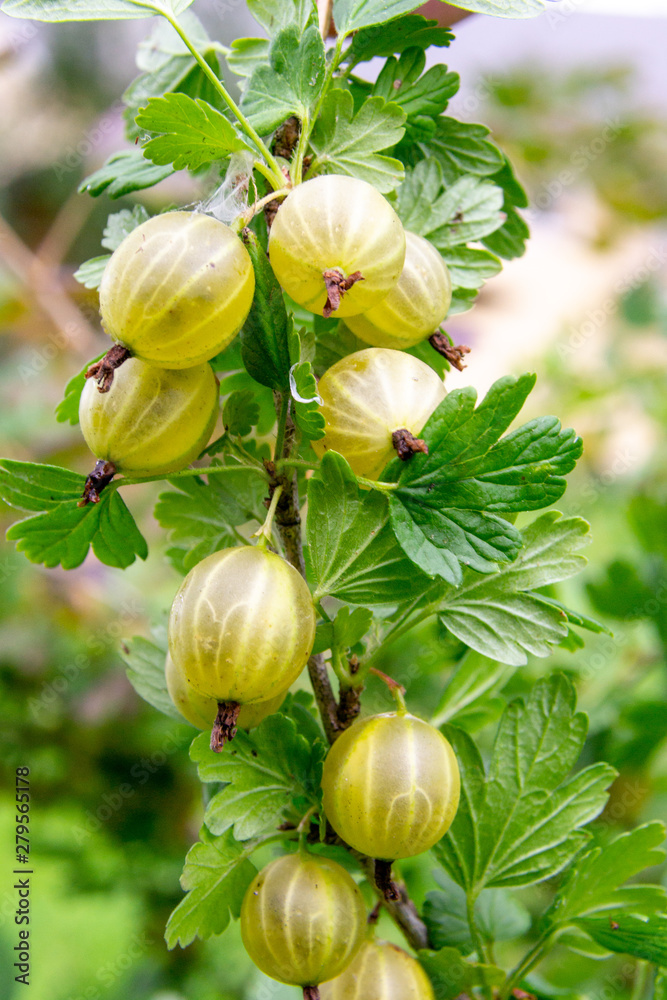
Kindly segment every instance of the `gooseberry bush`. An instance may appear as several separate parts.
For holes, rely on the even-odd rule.
[[[128,675],[138,692],[158,709],[201,730],[190,747],[208,801],[200,838],[186,857],[182,897],[165,930],[169,948],[218,935],[236,918],[248,953],[263,972],[314,999],[415,1000],[550,995],[534,971],[555,944],[601,957],[623,952],[639,962],[667,967],[665,891],[639,874],[662,860],[663,825],[656,821],[613,837],[598,823],[616,772],[604,762],[579,763],[588,723],[576,710],[574,686],[563,673],[542,676],[521,699],[506,693],[513,674],[558,647],[575,652],[602,625],[557,601],[554,586],[581,570],[589,524],[553,510],[579,457],[582,441],[550,415],[514,425],[536,377],[501,377],[479,403],[473,387],[445,391],[450,365],[462,370],[468,349],[447,337],[446,318],[471,307],[482,284],[525,248],[524,191],[485,127],[446,115],[460,80],[441,60],[454,35],[418,14],[413,0],[247,0],[266,37],[237,39],[229,48],[211,40],[186,0],[4,0],[6,14],[46,21],[157,18],[140,52],[140,74],[124,93],[128,145],[81,185],[92,196],[134,196],[179,171],[190,171],[203,192],[199,205],[150,217],[141,203],[110,215],[102,243],[108,253],[82,264],[76,277],[99,292],[101,322],[112,343],[67,385],[56,419],[79,425],[93,456],[88,477],[52,466],[4,460],[0,472],[4,499],[29,514],[7,533],[33,562],[74,570],[89,553],[119,570],[148,555],[147,545],[125,501],[134,483],[167,480],[154,512],[167,537],[169,561],[184,578],[170,609],[168,633],[127,643]],[[428,622],[438,624],[443,685],[427,720],[410,711],[410,691],[385,673],[400,637],[417,637]],[[540,12],[543,0],[469,0],[464,9],[519,18]],[[434,881],[419,911],[403,860],[429,852]],[[369,713],[365,686],[378,675],[396,700],[393,711]],[[530,914],[516,890],[544,882],[543,911]],[[403,934],[403,947],[373,938],[379,918]],[[223,82],[223,66],[238,79],[238,104]],[[306,668],[312,689],[289,691]],[[223,431],[210,441],[221,409]],[[421,677],[417,654],[409,678]]]

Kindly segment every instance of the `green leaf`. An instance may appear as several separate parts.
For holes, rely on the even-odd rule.
[[[267,486],[258,476],[234,464],[234,472],[210,475],[208,485],[197,477],[177,479],[172,482],[173,489],[160,494],[155,509],[155,517],[168,534],[168,541],[182,553],[183,568],[187,570],[215,551],[238,544],[240,539],[235,529],[247,523],[261,524],[265,516],[262,500],[267,491]]]
[[[111,255],[107,254],[90,259],[82,264],[73,275],[76,280],[85,287],[89,289],[98,289],[101,283],[104,272]]]
[[[189,7],[193,0],[81,0],[5,0],[2,6],[3,12],[12,16],[50,22],[99,20],[119,20],[151,17],[165,10],[176,16]]]
[[[505,978],[503,971],[494,965],[478,964],[465,961],[455,948],[445,947],[436,952],[419,951],[418,956],[433,986],[436,1000],[455,1000],[462,995],[471,994],[474,988],[481,988],[489,991],[503,983]]]
[[[498,173],[505,164],[504,154],[486,138],[490,131],[486,126],[465,122],[443,116],[438,118],[436,130],[428,144],[432,152],[442,165],[445,182],[452,183],[463,174],[471,174],[486,176]]]
[[[374,615],[370,609],[358,607],[351,611],[348,607],[344,606],[338,610],[334,621],[321,623],[317,626],[316,639],[313,652],[318,653],[330,649],[348,650],[362,639],[370,629]]]
[[[155,185],[174,173],[172,166],[157,166],[145,159],[141,150],[132,149],[119,152],[110,156],[105,165],[85,179],[79,187],[79,193],[87,193],[95,197],[104,193],[113,200]]]
[[[252,390],[238,390],[231,393],[225,402],[223,409],[223,425],[229,434],[243,437],[249,434],[253,427],[257,425],[260,415],[260,408]]]
[[[111,251],[115,251],[121,243],[131,232],[150,218],[146,209],[141,205],[136,205],[132,210],[124,209],[108,217],[101,242],[102,246]]]
[[[237,132],[233,125],[222,113],[201,99],[194,99],[182,93],[170,93],[163,97],[150,99],[146,108],[142,109],[135,120],[140,129],[158,134],[143,145],[144,156],[161,166],[172,164],[175,170],[188,169],[195,170],[204,165],[250,148]]]
[[[447,47],[453,39],[453,34],[449,28],[439,27],[437,20],[430,20],[420,15],[409,15],[390,22],[380,29],[365,29],[355,34],[350,45],[344,53],[343,60],[355,66],[360,62],[367,61],[375,56],[386,57],[404,52],[408,48],[417,47],[425,50],[432,46]]]
[[[240,730],[232,741],[219,754],[210,750],[210,740],[208,734],[201,734],[192,744],[191,757],[197,764],[200,779],[204,782],[227,782],[226,786],[210,800],[205,816],[205,824],[216,835],[233,827],[235,840],[244,841],[275,828],[288,818],[298,818],[300,814],[295,811],[294,800],[305,800],[308,805],[318,805],[322,762],[327,751],[322,741],[313,744],[299,732],[295,721],[282,714],[275,714],[268,717],[250,734]]]
[[[469,649],[456,667],[437,705],[431,721],[432,725],[439,726],[445,723],[455,723],[461,727],[469,714],[479,711],[480,707],[502,689],[512,671],[504,664],[495,662]]]
[[[397,105],[376,97],[366,99],[355,115],[352,95],[348,90],[332,89],[328,93],[311,137],[311,144],[315,157],[310,169],[314,173],[336,173],[358,177],[368,182],[385,194],[394,189],[403,180],[403,165],[396,159],[379,152],[395,146],[404,135],[405,112]]]
[[[547,879],[564,869],[591,836],[580,828],[600,813],[608,797],[606,790],[617,772],[601,762],[568,777],[581,751],[586,736],[587,718],[574,712],[575,696],[571,683],[563,675],[557,674],[536,684],[525,703],[519,698],[508,706],[498,727],[487,776],[479,752],[468,735],[450,726],[443,728],[455,751],[461,771],[462,795],[457,815],[450,830],[434,850],[451,877],[468,892],[476,894],[484,888],[527,885]]]
[[[333,9],[333,18],[339,34],[345,36],[360,29],[386,23],[404,14],[412,11],[421,4],[415,0],[334,0]]]
[[[80,498],[86,478],[61,467],[4,459],[0,459],[0,495],[5,502],[13,507],[28,511],[43,511],[55,508],[62,502]]]
[[[234,40],[230,47],[230,51],[226,58],[227,64],[232,72],[243,78],[249,78],[260,65],[264,65],[268,62],[269,42],[266,38],[240,38]]]
[[[585,564],[585,558],[575,553],[588,542],[589,524],[580,518],[564,518],[556,511],[549,511],[538,518],[521,532],[523,547],[514,561],[494,575],[481,578],[473,571],[466,571],[459,589],[450,588],[443,597],[440,613],[441,622],[460,640],[483,655],[510,665],[519,666],[528,662],[528,654],[542,657],[549,655],[567,633],[568,617],[563,609],[538,595],[528,593],[532,589],[562,581],[579,572]]]
[[[484,573],[495,572],[498,563],[514,561],[522,544],[520,533],[500,513],[534,510],[556,503],[566,488],[565,474],[571,471],[582,451],[581,440],[570,430],[563,431],[555,416],[536,419],[501,437],[519,412],[536,379],[528,373],[520,377],[507,376],[495,382],[478,408],[474,409],[476,393],[472,387],[452,391],[432,414],[421,435],[429,447],[428,455],[416,454],[407,463],[392,462],[387,470],[390,475],[401,473],[390,500],[391,522],[400,545],[415,564],[430,576],[439,576],[457,587],[463,579],[462,566]]]
[[[148,547],[125,503],[115,489],[103,492],[100,503],[79,507],[76,500],[64,501],[39,514],[13,524],[5,534],[8,539],[17,542],[17,551],[22,551],[31,562],[40,563],[50,568],[60,564],[65,569],[77,568],[83,562],[91,547],[99,560],[107,565],[125,569],[132,564],[137,556],[144,560],[148,555]],[[85,477],[80,477],[82,491]]]
[[[459,246],[443,250],[442,257],[447,265],[454,288],[464,288],[477,289],[481,287],[487,279],[496,275],[503,268],[500,260],[490,252],[479,249]]]
[[[324,44],[316,26],[312,24],[302,35],[296,26],[287,27],[278,34],[272,43],[269,52],[269,65],[259,65],[250,78],[243,96],[242,109],[253,126],[261,134],[268,134],[293,114],[305,121],[311,120],[323,84],[325,72],[325,55]]]
[[[389,524],[386,499],[375,492],[360,493],[355,476],[343,456],[328,451],[308,483],[308,513],[307,526],[309,578],[314,585],[316,602],[328,594],[352,604],[375,606],[397,604],[421,594],[431,585],[431,581],[417,570],[404,556],[394,540]]]
[[[446,66],[441,64],[432,67],[424,74],[426,57],[422,49],[416,48],[409,48],[398,59],[392,56],[386,62],[373,87],[373,95],[398,104],[410,119],[420,115],[438,116],[443,112],[452,96],[459,90],[460,80],[458,73],[449,72]]]
[[[291,25],[295,25],[302,33],[315,13],[314,0],[247,0],[248,9],[256,21],[263,26],[268,35],[272,38]]]
[[[103,357],[102,353],[86,363],[80,372],[70,379],[66,385],[63,398],[56,408],[55,412],[57,421],[62,423],[69,422],[72,426],[79,423],[79,407],[81,394],[86,383],[86,373],[91,364]]]
[[[564,926],[579,918],[616,914],[623,911],[644,915],[664,910],[667,894],[662,886],[644,884],[624,886],[626,882],[647,868],[661,865],[665,858],[664,843],[666,831],[662,823],[653,821],[616,837],[602,847],[593,847],[579,857],[567,874],[550,907],[542,918],[542,927],[545,931]]]
[[[618,914],[612,918],[604,917],[590,917],[577,919],[576,925],[587,933],[595,942],[611,951],[624,954],[629,954],[660,966],[667,966],[667,915],[654,914],[649,917],[641,917],[630,914]]]
[[[247,229],[243,231],[243,239],[252,261],[255,273],[255,291],[252,306],[241,333],[242,358],[248,372],[257,382],[281,392],[288,391],[290,386],[289,377],[291,362],[289,348],[289,336],[290,324],[281,289],[276,279],[265,251],[251,231]]]
[[[290,370],[290,388],[294,420],[304,436],[310,440],[317,440],[324,436],[325,422],[319,407],[323,403],[318,393],[317,384],[310,362],[301,361],[293,365]]]
[[[526,193],[514,174],[511,164],[505,156],[505,162],[503,168],[491,178],[493,182],[503,189],[503,211],[506,215],[506,219],[502,226],[483,239],[484,245],[493,252],[506,259],[512,259],[523,254],[526,247],[526,241],[529,235],[529,227],[515,209],[527,207],[528,201]]]
[[[167,689],[165,671],[165,665],[167,653],[166,642],[161,646],[152,641],[140,636],[136,636],[121,645],[121,656],[126,665],[126,674],[135,691],[149,704],[164,714],[182,723],[185,721],[173,703]]]
[[[545,0],[457,0],[456,7],[476,13],[507,18],[525,18],[537,16],[545,9]]]
[[[188,893],[170,916],[165,933],[166,943],[171,950],[178,944],[184,948],[197,937],[204,940],[223,932],[229,924],[230,915],[238,919],[245,891],[257,872],[256,868],[248,861],[242,845],[235,842],[231,830],[220,836],[214,836],[203,826],[200,835],[200,842],[194,845],[187,854],[181,885]]]
[[[443,890],[428,892],[423,911],[423,917],[429,931],[429,938],[435,948],[454,947],[467,956],[476,949],[471,937],[468,919],[466,894],[458,885],[445,875],[435,871],[434,877]],[[481,892],[474,904],[475,924],[484,941],[492,942],[509,940],[523,936],[531,926],[530,912],[508,889],[489,889]]]
[[[650,617],[649,610],[655,597],[655,587],[644,582],[635,566],[623,560],[613,560],[606,569],[606,576],[600,580],[587,583],[586,590],[594,608],[604,615],[623,621],[632,621]]]

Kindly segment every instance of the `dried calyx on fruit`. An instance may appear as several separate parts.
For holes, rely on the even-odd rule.
[[[99,461],[83,499],[95,501],[101,489],[118,472],[138,477],[172,473],[184,468],[197,458],[209,440],[218,412],[218,382],[209,364],[203,364],[180,370],[161,369],[131,357],[119,370],[109,391],[101,394],[92,380],[86,382],[80,399],[79,418],[82,432],[88,446]]]
[[[319,996],[318,985],[341,974],[355,957],[364,940],[366,932],[366,912],[361,892],[349,874],[337,862],[310,854],[300,848],[296,853],[278,858],[259,872],[246,891],[241,911],[241,931],[244,945],[254,963],[267,975],[276,980],[303,988],[305,999],[316,1000]]]
[[[413,233],[406,232],[406,256],[402,272],[397,282],[381,302],[362,314],[350,317],[345,323],[355,335],[367,343],[377,347],[403,349],[413,346],[431,335],[445,319],[451,302],[452,286],[448,269],[440,254],[429,241]]]
[[[408,354],[389,349],[370,348],[347,356],[327,370],[319,381],[318,391],[322,400],[321,411],[325,419],[325,436],[312,444],[320,458],[327,450],[334,450],[346,458],[356,475],[377,480],[385,465],[397,455],[405,459],[416,451],[424,451],[425,447],[418,436],[431,414],[446,395],[444,384],[436,372],[422,361]]]
[[[211,748],[218,752],[235,733],[241,706],[265,702],[285,693],[304,667],[312,649],[315,633],[315,611],[308,587],[301,575],[281,557],[259,546],[242,546],[222,550],[207,557],[189,572],[174,599],[169,620],[169,649],[175,667],[198,695],[216,700],[218,711],[212,734]]]
[[[283,289],[299,304],[322,315],[350,316],[366,311],[386,296],[398,279],[404,263],[406,243],[404,230],[400,220],[386,199],[374,188],[363,180],[345,176],[329,175],[316,177],[297,186],[288,196],[279,209],[270,231],[269,252],[272,268]]]
[[[154,365],[177,369],[190,367],[210,359],[230,343],[243,324],[251,307],[254,291],[254,273],[248,252],[239,238],[227,225],[202,213],[176,211],[153,217],[129,233],[113,254],[106,267],[100,287],[100,308],[103,325],[109,335],[135,357]],[[105,377],[100,369],[97,378]]]

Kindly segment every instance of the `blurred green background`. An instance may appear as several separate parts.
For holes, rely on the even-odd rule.
[[[485,288],[475,311],[454,321],[451,331],[474,346],[468,369],[451,384],[473,384],[483,391],[497,375],[535,368],[540,383],[524,417],[553,411],[584,436],[585,454],[560,508],[591,520],[594,539],[587,571],[561,589],[567,604],[604,619],[614,636],[587,636],[585,648],[563,649],[510,675],[505,694],[519,693],[554,667],[572,674],[592,723],[584,760],[607,759],[621,771],[597,831],[601,840],[647,819],[667,816],[667,391],[667,145],[664,118],[636,92],[637,65],[616,63],[570,70],[559,65],[558,47],[567,45],[565,30],[552,32],[553,61],[547,66],[524,62],[466,82],[476,98],[469,118],[491,125],[533,197],[531,250]],[[162,936],[168,914],[181,898],[178,880],[185,853],[196,837],[203,811],[201,791],[186,751],[194,730],[174,724],[140,701],[125,678],[119,651],[121,641],[162,621],[179,580],[164,557],[165,542],[149,513],[158,487],[134,488],[128,499],[152,546],[149,560],[121,573],[90,560],[73,573],[31,566],[4,542],[0,562],[0,737],[5,783],[0,800],[0,858],[7,873],[14,828],[13,773],[16,766],[30,765],[33,796],[32,986],[13,984],[3,996],[63,1000],[289,1000],[299,991],[271,982],[251,968],[234,925],[219,939],[167,953]],[[1,16],[0,73],[5,99],[0,116],[0,311],[1,455],[89,470],[90,459],[77,428],[55,423],[53,412],[66,382],[103,344],[94,297],[71,277],[79,262],[97,254],[107,213],[133,204],[76,195],[77,183],[123,142],[118,95],[133,76],[134,45],[148,30],[142,24],[40,28]],[[603,961],[559,949],[540,971],[544,997],[630,997],[635,969],[623,956]],[[398,644],[384,666],[407,684],[409,704],[425,714],[442,687],[456,650],[431,625]],[[15,896],[4,876],[0,896],[0,968],[13,964]],[[150,193],[149,209],[196,201],[197,188],[179,176]],[[429,857],[405,863],[419,903],[433,886]],[[230,4],[224,24],[209,23],[222,41],[251,30],[238,4]],[[544,909],[550,889],[540,886],[517,894],[533,915]],[[370,683],[367,706],[383,705],[384,691]],[[498,959],[515,959],[520,944],[502,945]],[[460,29],[470,49],[476,29],[474,18]],[[614,18],[584,18],[604,32]],[[476,735],[484,748],[494,730],[487,726]],[[3,529],[16,513],[1,509]],[[570,254],[577,276],[563,270]],[[613,112],[613,131],[601,132]]]

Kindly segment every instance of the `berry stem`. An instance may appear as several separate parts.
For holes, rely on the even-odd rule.
[[[320,994],[318,986],[304,986],[303,989],[303,994],[304,1000],[320,1000]]]
[[[241,127],[270,168],[270,174],[262,172],[275,191],[285,186],[285,178],[278,162],[230,95],[222,83],[203,57],[198,51],[176,19],[167,11],[161,8],[159,12],[172,26],[187,47],[205,75],[219,94],[239,123]]]
[[[374,878],[375,884],[381,895],[385,901],[398,901],[401,897],[400,890],[392,878],[392,862],[380,859],[375,859],[374,870]]]
[[[405,687],[386,674],[374,667],[370,667],[369,671],[376,675],[387,685],[397,705],[398,712],[402,714],[407,712],[407,708],[405,700]]]
[[[267,544],[271,541],[271,535],[273,526],[273,522],[277,506],[283,491],[283,487],[280,483],[276,488],[273,493],[267,515],[265,519],[264,523],[252,537],[258,537],[257,545],[262,548],[266,549]]]

